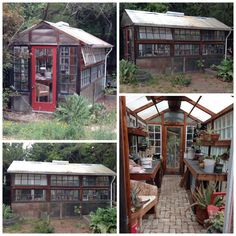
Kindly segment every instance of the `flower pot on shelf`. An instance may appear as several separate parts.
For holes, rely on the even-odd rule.
[[[219,164],[219,163],[215,165],[215,167],[214,172],[217,173],[222,173],[223,168],[224,164]]]
[[[204,159],[204,171],[207,173],[213,173],[214,171],[215,163],[216,161],[212,159]]]
[[[220,134],[214,133],[215,134],[211,134],[211,140],[215,142],[219,140]]]

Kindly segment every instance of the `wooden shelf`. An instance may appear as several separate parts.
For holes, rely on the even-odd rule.
[[[201,146],[208,146],[223,147],[229,147],[231,144],[231,140],[220,140],[216,141],[201,141],[200,143],[194,142],[193,143],[198,145]]]
[[[143,129],[138,128],[134,128],[128,127],[128,134],[132,134],[133,135],[147,137],[148,136],[148,132],[144,131],[143,130]]]

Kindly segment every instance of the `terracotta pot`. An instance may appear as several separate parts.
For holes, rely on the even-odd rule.
[[[220,134],[211,134],[211,140],[214,141],[218,141],[220,136]]]
[[[198,206],[196,206],[196,219],[199,224],[204,225],[204,222],[207,218],[208,220],[208,215],[206,207],[205,209],[203,209]]]

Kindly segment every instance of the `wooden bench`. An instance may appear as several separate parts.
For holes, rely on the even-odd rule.
[[[152,196],[153,195],[149,196],[139,196],[139,199],[140,197],[142,201],[145,201],[150,200],[144,204],[140,209],[136,211],[131,214],[131,221],[133,221],[133,222],[137,220],[138,221],[139,231],[142,232],[142,220],[143,216],[149,212],[152,208],[154,211],[154,218],[158,217],[157,216],[156,208],[157,204],[158,201],[157,196]]]

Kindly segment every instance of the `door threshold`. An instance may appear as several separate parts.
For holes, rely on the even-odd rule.
[[[32,112],[38,113],[49,114],[53,114],[55,112],[48,111],[36,110],[32,110]]]

